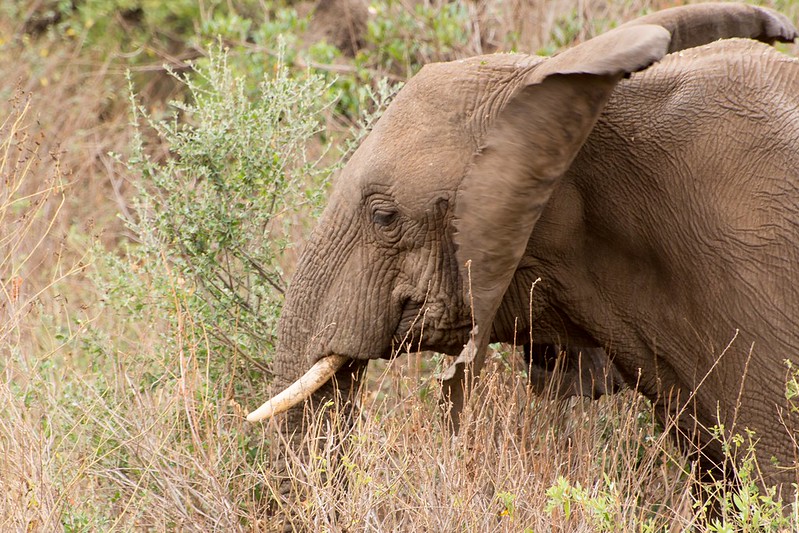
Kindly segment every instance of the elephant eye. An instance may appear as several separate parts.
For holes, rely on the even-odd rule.
[[[372,216],[372,220],[376,225],[385,227],[389,226],[396,220],[397,216],[397,211],[383,208],[378,208],[373,211]]]

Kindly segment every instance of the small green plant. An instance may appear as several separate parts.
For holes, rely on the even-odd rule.
[[[616,522],[615,511],[619,504],[619,492],[615,484],[605,476],[604,481],[604,486],[597,488],[594,496],[578,482],[573,484],[563,476],[559,476],[556,484],[546,490],[548,500],[545,511],[551,513],[557,510],[562,512],[566,522],[570,519],[573,511],[578,510],[588,514],[591,524],[599,531],[616,531],[621,529]]]
[[[109,301],[131,324],[165,319],[174,332],[182,328],[183,315],[191,318],[193,328],[208,335],[196,348],[198,355],[210,358],[207,377],[223,389],[227,380],[234,391],[245,387],[247,370],[259,370],[251,376],[262,388],[264,368],[275,342],[275,330],[287,283],[284,272],[293,259],[284,255],[291,242],[307,232],[324,202],[328,177],[376,119],[396,89],[384,82],[377,82],[377,93],[367,90],[373,108],[346,135],[350,142],[339,140],[340,155],[327,153],[333,135],[322,135],[322,120],[333,101],[329,83],[309,70],[297,73],[285,66],[281,44],[273,67],[258,82],[243,74],[243,57],[216,47],[186,75],[173,74],[185,87],[181,101],[172,102],[173,114],[154,118],[131,96],[134,130],[132,154],[124,164],[139,178],[131,216],[126,222],[138,242],[124,246],[123,255],[100,252],[106,260],[97,279]],[[166,335],[164,348],[167,353],[180,348]]]
[[[712,483],[705,491],[712,501],[697,502],[697,507],[714,505],[719,516],[712,518],[708,526],[708,530],[717,533],[730,531],[741,532],[777,532],[793,530],[796,525],[786,512],[785,504],[776,497],[776,487],[763,485],[759,475],[759,469],[755,452],[758,439],[753,431],[746,429],[743,434],[726,432],[723,424],[710,429],[714,437],[720,441],[726,456],[735,472],[737,480],[734,486],[723,480]]]
[[[507,517],[512,521],[514,517],[515,511],[515,504],[516,496],[514,493],[506,491],[501,491],[497,494],[497,498],[502,506],[502,510],[500,512],[500,516]]]

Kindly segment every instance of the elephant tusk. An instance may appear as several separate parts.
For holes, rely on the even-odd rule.
[[[333,376],[350,358],[340,355],[330,355],[318,361],[300,378],[284,390],[247,415],[246,419],[250,422],[257,422],[281,413],[302,402],[317,390]]]

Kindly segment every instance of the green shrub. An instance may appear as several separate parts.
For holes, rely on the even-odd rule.
[[[141,176],[134,208],[135,218],[127,222],[140,244],[128,248],[125,259],[109,259],[116,273],[106,284],[109,301],[126,308],[136,320],[147,319],[155,308],[173,317],[177,302],[186,308],[196,325],[210,334],[209,348],[218,357],[235,352],[261,354],[269,352],[274,342],[274,330],[286,284],[281,256],[289,241],[292,225],[298,225],[297,212],[317,210],[324,198],[325,178],[330,172],[309,156],[309,144],[321,129],[320,118],[327,103],[317,98],[327,90],[324,81],[311,73],[294,78],[279,60],[272,75],[258,83],[256,95],[249,94],[254,82],[235,75],[229,66],[227,53],[217,49],[191,75],[179,77],[188,92],[184,102],[173,102],[174,116],[155,120],[134,102],[136,132],[133,154],[127,163],[130,171]],[[165,146],[169,153],[160,159],[154,155],[157,146]],[[154,134],[158,143],[146,143],[147,134]]]
[[[467,5],[460,2],[444,3],[440,5],[428,4],[418,4],[412,9],[407,8],[403,3],[390,0],[384,3],[374,4],[375,13],[369,22],[366,38],[368,48],[363,53],[367,56],[374,67],[409,77],[416,73],[424,64],[435,61],[443,61],[454,58],[455,52],[461,51],[467,47],[470,36],[471,20]]]
[[[49,32],[54,39],[71,39],[92,50],[105,54],[123,50],[134,63],[155,61],[165,53],[180,55],[185,47],[198,44],[196,36],[201,35],[214,38],[218,35],[245,38],[253,18],[260,18],[264,11],[261,3],[254,0],[247,0],[198,2],[194,0],[172,0],[165,2],[158,0],[45,0],[32,7],[4,6],[8,17],[24,20],[27,31],[34,34]]]

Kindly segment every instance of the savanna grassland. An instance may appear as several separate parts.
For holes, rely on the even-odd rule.
[[[679,3],[672,1],[527,0],[387,1],[312,4],[258,0],[29,0],[0,0],[0,531],[271,531],[281,510],[298,516],[298,526],[313,531],[788,531],[799,530],[799,515],[793,501],[780,502],[757,483],[757,464],[743,460],[739,487],[705,484],[706,504],[695,501],[697,481],[691,467],[656,422],[648,403],[629,391],[596,401],[556,402],[530,392],[518,355],[509,347],[497,347],[475,403],[466,411],[461,437],[453,439],[440,419],[436,374],[442,358],[433,354],[406,356],[372,365],[364,387],[362,416],[342,440],[314,438],[336,429],[313,424],[307,442],[310,460],[289,462],[308,498],[282,505],[275,501],[276,482],[269,470],[269,447],[282,445],[266,425],[249,425],[242,416],[267,397],[276,321],[299,249],[324,204],[328,183],[403,82],[426,63],[506,50],[549,55],[644,13]],[[799,1],[777,0],[764,3],[799,21]],[[727,443],[732,454],[747,456],[752,439],[746,434]]]

